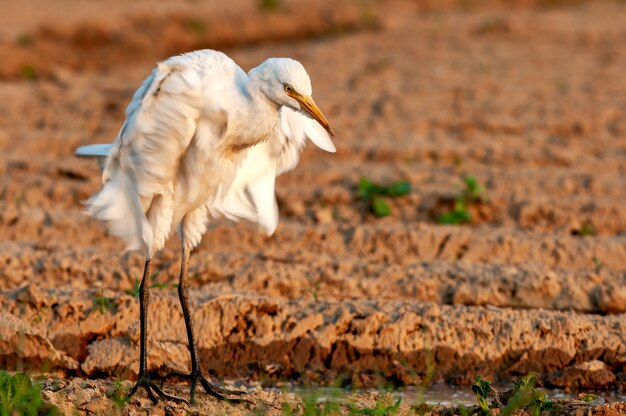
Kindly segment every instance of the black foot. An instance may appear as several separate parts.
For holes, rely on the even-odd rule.
[[[150,379],[147,375],[140,375],[134,387],[131,390],[127,397],[127,401],[135,394],[140,387],[143,387],[146,391],[148,396],[153,403],[153,404],[157,404],[160,398],[184,403],[188,405],[190,404],[184,399],[166,394],[166,393],[153,382]]]
[[[172,372],[166,375],[161,381],[161,388],[164,382],[169,378],[174,377],[187,380],[190,380],[190,402],[194,404],[194,398],[195,388],[198,383],[200,383],[206,392],[210,395],[220,400],[226,401],[230,403],[240,403],[253,404],[251,401],[240,398],[232,398],[226,396],[239,396],[247,394],[247,393],[243,391],[226,389],[213,385],[207,381],[200,371],[196,371],[189,374],[185,374],[176,372]]]

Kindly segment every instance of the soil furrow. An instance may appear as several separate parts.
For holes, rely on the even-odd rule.
[[[193,287],[204,287],[215,293],[247,292],[287,299],[379,299],[416,301],[458,305],[491,305],[516,308],[537,308],[598,313],[626,313],[626,272],[612,271],[602,265],[590,262],[589,267],[578,270],[554,269],[537,264],[521,264],[516,266],[496,263],[476,263],[464,261],[407,261],[404,265],[368,262],[358,257],[337,257],[327,252],[309,260],[299,257],[249,253],[209,252],[201,250],[192,257],[191,271]],[[34,282],[46,286],[57,283],[85,288],[97,286],[103,287],[102,282],[111,281],[107,288],[120,291],[135,290],[144,263],[139,255],[120,256],[113,252],[94,247],[70,249],[46,249],[23,245],[2,245],[0,262],[3,266],[0,280],[5,288],[18,287]],[[179,268],[178,252],[171,248],[155,259],[155,283],[167,290],[174,288],[178,278]]]
[[[342,377],[358,385],[380,385],[380,378],[403,384],[418,384],[432,371],[435,380],[447,380],[462,384],[471,383],[476,375],[508,377],[533,371],[544,374],[547,383],[556,378],[559,370],[592,361],[600,361],[606,373],[604,388],[614,385],[626,358],[624,316],[599,316],[560,312],[437,305],[432,303],[375,300],[333,301],[280,300],[254,295],[228,294],[220,295],[205,290],[193,291],[194,315],[203,365],[224,377],[276,379],[310,378],[329,381]],[[29,287],[0,297],[0,304],[5,318],[1,327],[3,334],[12,333],[18,327],[28,328],[22,341],[24,362],[34,366],[52,355],[59,358],[48,363],[55,368],[59,362],[71,363],[87,374],[125,376],[137,373],[138,303],[134,298],[104,290],[49,289],[43,290]],[[163,294],[155,291],[149,318],[153,326],[149,346],[150,367],[162,371],[186,369],[188,362],[184,325],[175,293]],[[3,361],[10,365],[17,365],[17,343],[21,337],[3,337],[8,347]],[[42,339],[48,343],[46,348],[41,347]]]

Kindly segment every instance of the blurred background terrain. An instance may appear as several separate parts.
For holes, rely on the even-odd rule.
[[[530,0],[526,1],[302,1],[298,0],[164,1],[25,0],[1,3],[0,26],[0,360],[5,368],[52,372],[65,388],[45,390],[52,402],[73,401],[71,377],[101,380],[135,377],[138,363],[138,305],[135,288],[144,262],[82,213],[82,202],[99,188],[100,174],[96,162],[73,157],[77,145],[113,141],[133,93],[158,61],[192,49],[212,48],[224,51],[247,71],[272,55],[300,59],[312,78],[316,100],[336,130],[337,155],[328,155],[309,145],[297,169],[277,179],[277,194],[282,218],[277,233],[269,239],[252,225],[215,221],[192,257],[191,269],[201,356],[213,376],[268,386],[340,384],[345,387],[416,386],[433,383],[471,384],[477,375],[504,382],[534,371],[545,387],[622,390],[626,379],[626,127],[626,3],[619,1]],[[174,287],[179,275],[178,244],[174,237],[156,259],[148,363],[161,374],[189,366],[183,322]]]

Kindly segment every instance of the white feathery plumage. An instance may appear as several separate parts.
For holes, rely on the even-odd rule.
[[[307,137],[324,150],[335,152],[330,126],[313,100],[310,79],[300,63],[289,58],[272,58],[246,73],[224,54],[207,49],[170,58],[157,66],[136,92],[126,111],[126,119],[112,145],[94,145],[78,148],[76,155],[105,157],[102,189],[87,202],[87,214],[106,222],[111,233],[124,239],[129,249],[141,249],[147,257],[140,289],[140,369],[137,382],[130,392],[129,397],[143,386],[154,403],[158,396],[175,400],[182,399],[167,395],[151,381],[147,368],[147,323],[151,256],[162,247],[174,228],[178,227],[182,243],[181,270],[178,292],[184,315],[191,359],[191,373],[185,376],[191,380],[190,400],[193,404],[195,386],[200,385],[211,395],[218,398],[243,393],[213,386],[202,376],[194,338],[190,312],[187,280],[190,251],[200,242],[210,216],[225,216],[232,219],[244,218],[259,224],[269,235],[275,231],[278,221],[278,211],[274,189],[276,176],[295,167]],[[246,402],[246,400],[229,398],[231,402]]]
[[[323,150],[335,152],[328,124],[310,97],[312,90],[308,75],[300,63],[288,58],[270,58],[247,74],[224,54],[209,49],[173,57],[159,64],[136,92],[126,111],[126,119],[112,145],[92,145],[79,148],[75,154],[82,156],[107,156],[103,176],[103,188],[87,202],[87,214],[106,222],[110,232],[124,239],[128,249],[140,249],[149,257],[162,247],[174,228],[178,225],[185,248],[191,249],[199,243],[210,216],[216,217],[222,215],[234,220],[241,218],[257,223],[270,235],[275,231],[278,221],[278,211],[274,190],[275,176],[295,168],[307,137]]]

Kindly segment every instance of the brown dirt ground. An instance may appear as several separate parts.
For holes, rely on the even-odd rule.
[[[0,367],[47,374],[43,396],[68,413],[181,414],[247,414],[254,411],[280,415],[285,402],[302,411],[302,398],[270,388],[285,382],[312,386],[340,381],[350,387],[421,385],[425,379],[465,385],[477,375],[505,381],[536,370],[543,385],[577,389],[623,390],[626,379],[626,67],[626,5],[623,1],[403,2],[285,0],[277,11],[262,11],[256,1],[232,0],[226,5],[205,1],[93,2],[23,0],[2,5],[0,21]],[[109,398],[116,378],[134,379],[138,365],[138,301],[131,294],[144,260],[134,253],[122,253],[122,243],[107,235],[101,225],[83,215],[81,203],[99,188],[99,170],[93,161],[76,159],[71,152],[82,143],[110,142],[121,124],[126,103],[155,62],[175,53],[205,47],[223,49],[247,70],[270,56],[292,56],[302,61],[312,77],[316,99],[337,131],[337,154],[329,156],[309,145],[297,170],[278,178],[277,190],[282,221],[271,239],[249,225],[215,221],[191,259],[194,311],[203,365],[214,378],[244,383],[258,410],[228,405],[203,397],[195,409],[164,402],[153,408],[142,393],[120,411]],[[160,374],[189,367],[183,322],[174,288],[179,266],[177,242],[173,238],[156,260],[156,283],[150,315],[149,366]],[[406,178],[412,185],[411,195],[389,201],[393,215],[378,220],[356,196],[355,185],[362,176],[381,183]],[[486,184],[486,202],[471,205],[472,225],[439,225],[435,219],[452,206],[467,174]],[[563,400],[561,414],[626,415],[624,404],[591,404]],[[374,406],[379,393],[358,393],[344,399],[342,411],[348,414],[351,405]],[[452,414],[459,409],[439,407],[432,414]],[[402,412],[411,414],[410,403],[403,403]],[[172,389],[186,395],[181,384]]]

